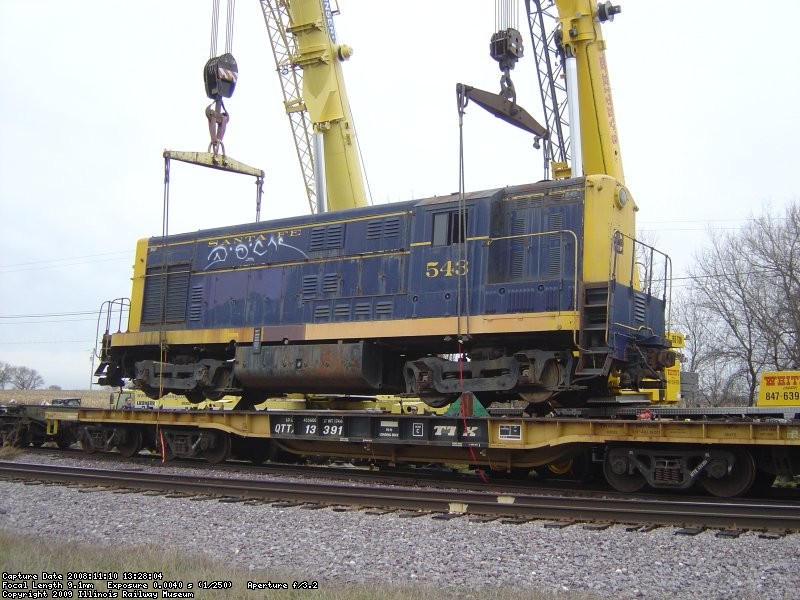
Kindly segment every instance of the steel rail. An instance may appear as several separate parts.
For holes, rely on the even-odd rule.
[[[800,531],[800,503],[699,500],[682,498],[664,499],[601,497],[581,497],[422,488],[362,486],[312,482],[257,480],[188,476],[117,470],[111,471],[84,468],[0,462],[0,478],[20,479],[178,493],[250,500],[283,501],[313,504],[339,505],[420,511],[458,515],[474,515],[526,519],[678,526],[707,528],[791,532]]]

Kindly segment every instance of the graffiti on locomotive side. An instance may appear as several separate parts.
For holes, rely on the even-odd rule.
[[[209,253],[206,259],[207,263],[203,270],[219,265],[232,266],[240,266],[244,264],[254,264],[258,262],[265,262],[270,259],[277,260],[282,253],[284,258],[288,258],[283,250],[288,250],[289,254],[294,257],[300,256],[304,258],[308,258],[305,252],[293,245],[287,243],[286,239],[301,236],[301,230],[294,229],[268,233],[251,234],[213,239],[208,241]]]

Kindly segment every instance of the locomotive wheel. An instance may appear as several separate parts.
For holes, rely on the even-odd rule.
[[[626,457],[622,454],[609,451],[605,459],[603,466],[603,472],[606,479],[610,486],[619,492],[628,493],[633,493],[639,491],[645,487],[646,481],[643,475],[637,471],[633,473],[629,472],[629,463]]]
[[[521,398],[531,403],[536,404],[545,402],[553,398],[557,392],[553,391],[561,384],[563,378],[562,369],[555,360],[550,360],[546,362],[541,374],[541,384],[544,389],[520,393]]]
[[[127,429],[125,433],[125,441],[122,443],[117,445],[118,452],[123,456],[129,458],[139,453],[142,447],[142,437],[141,432],[137,429]]]
[[[456,398],[448,397],[421,397],[422,401],[426,404],[432,408],[437,409],[443,408],[453,403]]]
[[[733,453],[735,457],[735,461],[729,472],[721,478],[705,477],[699,480],[700,485],[705,491],[714,496],[728,498],[743,495],[751,488],[756,478],[756,466],[751,453],[743,449],[735,449]]]
[[[202,456],[209,462],[213,464],[217,464],[225,461],[229,456],[231,448],[231,444],[230,435],[220,432],[215,434],[214,439],[214,445],[202,451]]]
[[[205,401],[206,398],[201,389],[196,389],[185,393],[184,395],[188,401],[192,404],[198,404]]]
[[[244,389],[241,396],[232,409],[243,411],[254,411],[256,405],[263,403],[267,399],[267,395],[265,392],[254,389],[248,389]]]
[[[162,390],[148,386],[142,386],[141,389],[144,394],[150,399],[157,400],[164,396],[166,392]]]

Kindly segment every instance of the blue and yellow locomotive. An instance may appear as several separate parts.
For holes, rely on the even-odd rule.
[[[263,222],[140,240],[136,253],[128,330],[103,336],[99,384],[120,386],[126,378],[154,399],[170,392],[184,394],[193,402],[239,394],[243,408],[280,394],[411,394],[439,407],[467,391],[474,392],[485,404],[497,401],[544,402],[578,405],[590,398],[611,398],[621,391],[638,389],[646,381],[658,383],[673,359],[665,333],[667,258],[633,239],[635,206],[626,188],[610,176],[598,175]]]

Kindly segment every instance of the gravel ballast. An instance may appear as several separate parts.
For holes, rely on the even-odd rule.
[[[546,527],[546,522],[504,524],[499,521],[474,523],[463,517],[444,521],[428,517],[402,518],[396,513],[369,515],[362,511],[305,510],[299,507],[280,508],[265,504],[229,503],[99,491],[87,495],[76,488],[0,481],[0,527],[8,531],[83,543],[153,544],[204,552],[246,569],[290,570],[323,583],[383,582],[389,584],[412,582],[474,590],[483,586],[512,586],[523,589],[579,592],[609,598],[701,598],[718,599],[751,598],[778,599],[797,597],[800,580],[800,534],[765,540],[752,531],[735,539],[719,538],[712,529],[695,536],[676,535],[677,528],[659,528],[647,533],[628,531],[620,524],[601,531],[589,531],[579,524],[559,529]],[[93,467],[91,459],[40,459],[27,453],[19,461]],[[193,472],[183,467],[150,467],[160,471]]]

